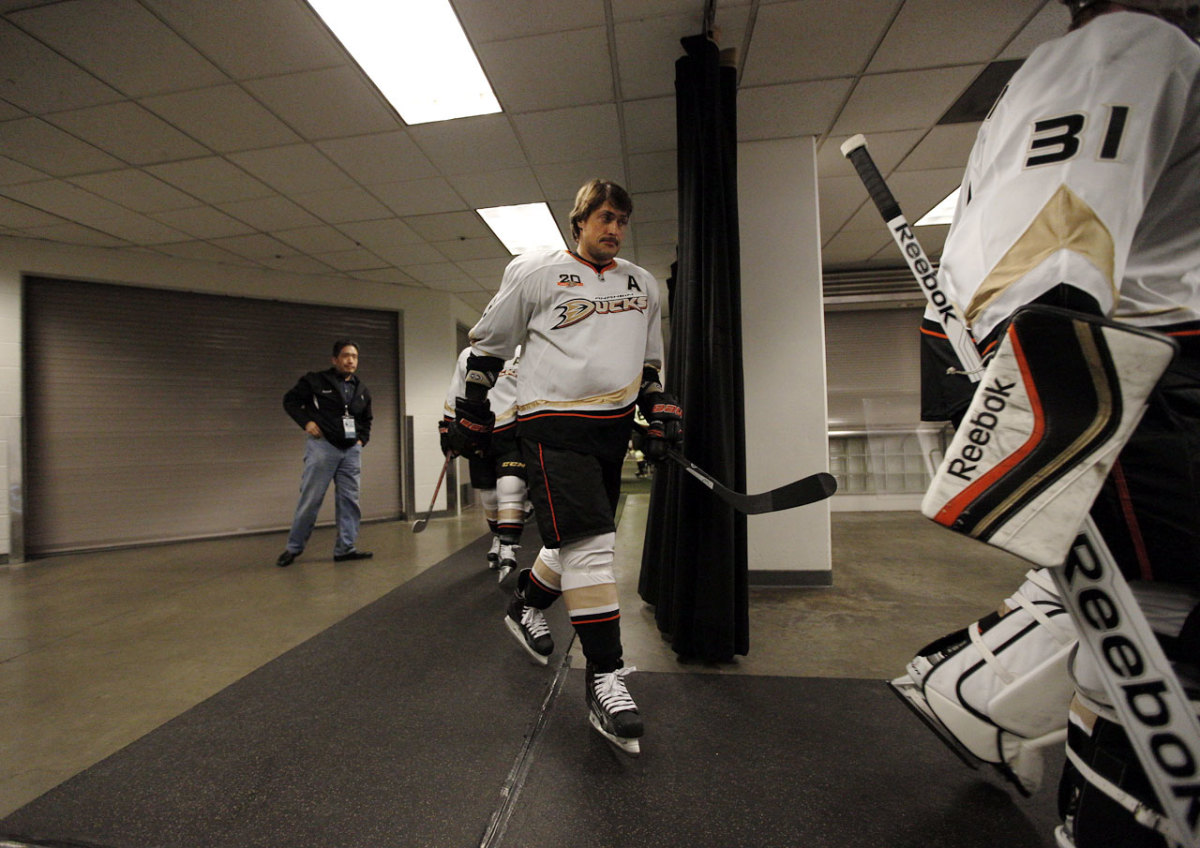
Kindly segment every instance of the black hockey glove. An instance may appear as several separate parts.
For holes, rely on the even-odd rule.
[[[453,451],[449,434],[451,419],[443,418],[438,421],[438,428],[441,452],[445,455]]]
[[[682,409],[673,396],[665,392],[644,393],[639,399],[639,406],[643,416],[648,422],[642,449],[646,459],[656,462],[666,459],[670,449],[677,449],[681,446],[683,438],[683,423]]]
[[[482,458],[487,453],[495,418],[490,409],[490,403],[486,400],[473,400],[463,397],[456,397],[456,418],[449,423],[448,438],[450,449],[455,454]]]

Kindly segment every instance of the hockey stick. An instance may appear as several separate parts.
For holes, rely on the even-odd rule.
[[[843,155],[852,163],[932,308],[937,312],[941,324],[963,368],[963,373],[974,383],[980,379],[983,367],[977,348],[963,317],[954,303],[940,287],[937,274],[869,153],[865,137],[860,134],[847,139],[840,148]]]
[[[1089,515],[1063,566],[1049,569],[1058,587],[1061,601],[1077,625],[1081,642],[1097,663],[1109,698],[1166,814],[1166,818],[1149,809],[1132,811],[1144,826],[1151,827],[1170,841],[1194,848],[1200,844],[1200,726],[1188,698],[1113,557]]]
[[[677,451],[671,448],[666,456],[711,490],[719,498],[743,514],[761,514],[785,510],[824,500],[836,492],[837,487],[836,478],[825,472],[819,472],[772,490],[756,494],[739,493],[726,487]]]
[[[422,532],[425,528],[432,514],[436,500],[449,465],[453,457],[451,453],[447,453],[430,503],[429,509],[425,516],[415,521],[412,526],[412,531],[414,534]]]

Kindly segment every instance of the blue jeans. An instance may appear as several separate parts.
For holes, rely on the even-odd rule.
[[[354,551],[360,523],[359,482],[361,470],[361,445],[343,449],[332,445],[323,438],[308,437],[306,444],[299,499],[287,544],[287,550],[296,555],[303,551],[314,526],[329,484],[333,482],[335,489],[335,516],[338,534],[334,549],[335,556]]]

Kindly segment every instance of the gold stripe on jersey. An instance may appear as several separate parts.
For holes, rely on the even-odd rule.
[[[1118,294],[1114,279],[1114,244],[1110,232],[1091,207],[1065,185],[1061,185],[1040,211],[1030,225],[982,282],[966,308],[965,317],[969,325],[1002,293],[1057,251],[1065,249],[1073,251],[1088,259],[1104,276],[1112,290],[1113,301],[1117,302]]]
[[[629,385],[621,389],[600,395],[574,400],[536,400],[518,406],[518,415],[525,416],[543,407],[551,406],[559,410],[583,408],[600,408],[596,411],[610,411],[625,407],[637,397],[641,382],[642,376],[640,372],[636,379]]]

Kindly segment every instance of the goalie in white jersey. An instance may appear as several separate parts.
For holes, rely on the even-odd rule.
[[[1200,21],[1200,5],[1190,0],[1133,0],[1123,3],[1063,0],[1072,12],[1071,33],[1037,48],[1010,81],[982,125],[964,176],[954,221],[942,255],[939,279],[965,317],[985,356],[992,353],[1015,309],[1031,303],[1055,305],[1170,335],[1181,352],[1154,389],[1148,410],[1122,451],[1090,511],[1189,692],[1200,680],[1200,339],[1200,49],[1194,40]],[[1067,666],[1076,635],[1051,580],[1035,570],[998,611],[925,647],[893,685],[964,758],[994,763],[1026,794],[1036,789],[1041,779],[1040,749],[1068,734],[1068,760],[1058,793],[1065,824],[1055,834],[1061,846],[1164,846],[1161,811],[1092,667],[1081,651],[1071,680]],[[960,421],[973,390],[966,378],[946,371],[955,361],[932,313],[923,322],[923,419]]]
[[[543,547],[532,569],[522,570],[504,623],[534,660],[545,665],[554,647],[541,612],[562,595],[587,662],[586,694],[591,724],[626,752],[637,754],[644,724],[623,679],[632,668],[623,667],[618,596],[614,577],[615,511],[620,491],[620,476],[636,406],[648,422],[644,451],[650,459],[661,459],[682,437],[681,410],[659,381],[663,357],[659,287],[652,274],[617,256],[632,212],[632,202],[623,187],[595,179],[580,189],[570,218],[576,250],[536,251],[515,258],[505,271],[501,287],[470,334],[474,354],[468,358],[465,397],[458,397],[450,436],[465,445],[484,439],[493,424],[486,397],[504,361],[523,345],[517,390],[518,434]]]

